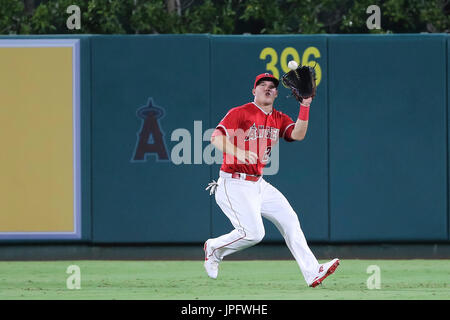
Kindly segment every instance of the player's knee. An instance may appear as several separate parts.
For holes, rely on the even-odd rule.
[[[256,244],[260,242],[261,242],[265,235],[265,231],[263,230],[258,230],[251,232],[246,235],[246,240],[252,243],[252,244]]]

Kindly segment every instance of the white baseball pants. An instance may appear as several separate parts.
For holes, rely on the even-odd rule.
[[[278,229],[284,238],[287,245],[299,266],[305,280],[309,284],[317,275],[317,271],[320,265],[308,246],[296,214],[282,193],[261,177],[257,182],[248,181],[241,179],[231,178],[231,174],[220,171],[220,176],[218,180],[218,185],[215,195],[216,202],[231,222],[235,229],[229,233],[210,240],[209,244],[215,258],[221,260],[228,255],[259,243],[263,239],[265,232],[262,217],[271,221]]]

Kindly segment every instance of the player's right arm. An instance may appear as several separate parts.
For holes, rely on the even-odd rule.
[[[240,107],[238,107],[230,110],[220,122],[213,133],[211,139],[211,143],[219,150],[224,153],[233,157],[232,160],[228,157],[224,157],[224,161],[232,161],[235,163],[234,157],[241,163],[248,164],[257,164],[257,154],[253,152],[244,150],[241,145],[239,142],[243,142],[242,138],[239,134],[243,134],[242,125],[242,111]],[[238,140],[235,144],[232,140]],[[241,146],[241,148],[237,147]]]
[[[231,142],[227,136],[222,133],[218,128],[213,133],[211,140],[211,143],[220,151],[233,156],[243,163],[250,164],[256,164],[258,156],[255,152],[249,151],[244,150],[239,148]]]

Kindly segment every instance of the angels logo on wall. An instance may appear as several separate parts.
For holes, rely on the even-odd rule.
[[[167,148],[164,138],[164,134],[161,128],[160,121],[164,116],[164,109],[155,105],[152,98],[149,99],[146,105],[139,108],[136,113],[137,117],[142,119],[142,125],[140,130],[137,134],[137,141],[133,157],[131,162],[146,162],[149,155],[155,155],[157,161],[168,161],[170,160],[168,155]]]

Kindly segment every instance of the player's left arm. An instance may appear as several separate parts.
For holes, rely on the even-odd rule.
[[[312,97],[305,99],[301,102],[299,116],[291,133],[291,139],[299,141],[303,140],[305,137],[307,132],[309,120],[309,112],[310,106],[312,99]]]

